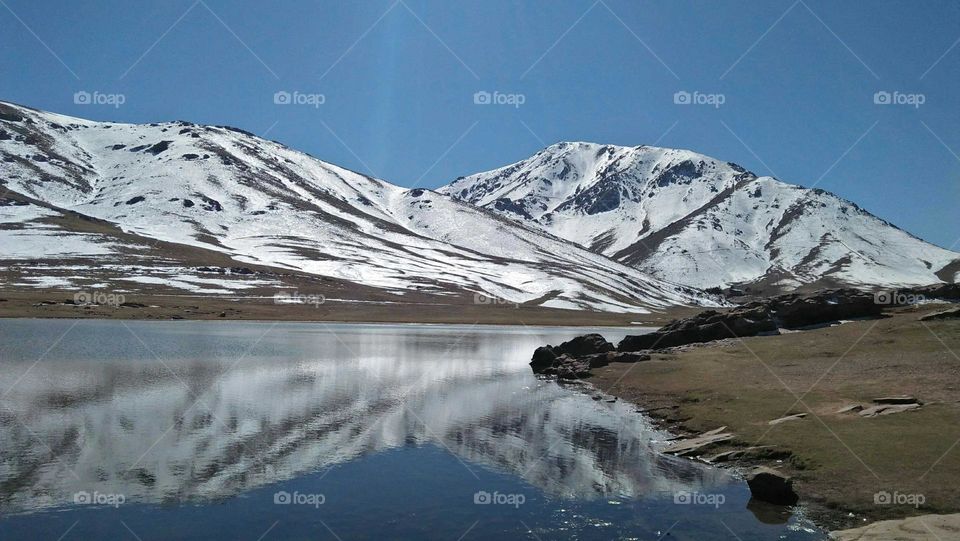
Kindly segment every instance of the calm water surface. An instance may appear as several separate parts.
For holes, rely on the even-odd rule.
[[[537,379],[526,364],[534,347],[558,342],[583,333],[584,329],[286,323],[3,320],[0,331],[0,539],[241,539],[258,540],[319,539],[535,539],[805,540],[825,537],[803,519],[750,503],[746,485],[725,472],[657,453],[667,435],[654,428],[628,404],[592,400],[589,391]],[[597,329],[614,342],[627,333],[626,329]]]

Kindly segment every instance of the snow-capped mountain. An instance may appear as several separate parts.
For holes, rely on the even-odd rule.
[[[903,286],[957,281],[960,271],[960,254],[934,246],[874,216],[850,202],[826,192],[787,184],[771,177],[759,177],[737,165],[688,151],[644,146],[628,147],[577,142],[555,144],[518,163],[457,179],[439,191],[574,242],[660,278],[701,288],[749,285],[754,290],[787,290],[806,285]]]
[[[425,293],[449,297],[479,294],[515,302],[559,308],[641,312],[673,305],[716,304],[716,300],[694,289],[662,281],[569,242],[429,190],[409,190],[325,162],[234,128],[198,125],[182,121],[140,125],[88,121],[0,102],[0,178],[8,195],[0,205],[0,242],[5,248],[0,260],[57,261],[72,257],[94,258],[94,266],[122,263],[121,252],[131,252],[129,245],[146,239],[227,256],[233,261],[330,278],[392,293],[402,301],[405,295]],[[188,289],[198,284],[196,277],[171,275],[160,278],[128,272],[127,283],[158,284]],[[77,216],[88,228],[91,221],[116,228],[131,238],[104,237],[101,230],[81,234],[62,224]],[[51,282],[38,279],[37,285],[70,285],[70,277]]]

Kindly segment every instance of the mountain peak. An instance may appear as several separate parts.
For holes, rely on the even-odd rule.
[[[780,291],[808,284],[832,285],[922,285],[957,279],[946,270],[959,255],[920,240],[836,196],[820,190],[809,190],[768,177],[759,177],[741,166],[687,150],[645,146],[629,147],[583,142],[559,142],[518,163],[462,178],[439,190],[469,203],[485,207],[671,281],[703,288],[752,285]]]

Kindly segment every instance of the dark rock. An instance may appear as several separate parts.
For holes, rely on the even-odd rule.
[[[154,155],[158,155],[168,149],[170,145],[173,141],[163,140],[146,149],[146,153],[147,152]]]
[[[779,505],[795,505],[800,498],[793,489],[791,478],[782,473],[767,467],[759,467],[750,471],[746,476],[746,480],[751,491],[752,497],[758,500]]]
[[[894,405],[911,404],[922,404],[916,397],[901,395],[903,396],[890,396],[872,399],[874,403],[883,405],[884,404]]]
[[[646,353],[624,352],[615,351],[614,346],[598,334],[589,334],[572,339],[557,346],[541,346],[535,350],[530,364],[534,372],[547,375],[555,375],[561,379],[575,379],[590,376],[592,368],[602,367],[614,362],[637,362],[649,360],[650,356]]]
[[[619,344],[617,349],[621,351],[635,351],[678,346],[688,344],[746,336],[752,336],[765,332],[777,332],[777,326],[770,313],[762,308],[749,306],[735,309],[725,313],[708,310],[689,318],[674,321],[653,333],[625,337]]]
[[[552,366],[557,357],[557,355],[551,346],[548,345],[539,347],[535,350],[531,362],[531,366]]]
[[[618,346],[619,351],[635,351],[679,346],[694,343],[700,343],[729,338],[736,338],[778,332],[779,328],[802,328],[847,319],[880,316],[884,306],[875,302],[873,295],[850,289],[837,289],[806,295],[790,294],[750,303],[725,312],[708,310],[691,317],[674,321],[653,333],[636,336],[627,336]]]
[[[933,313],[925,315],[919,318],[922,321],[928,321],[935,320],[956,318],[960,318],[960,308],[953,308],[955,309],[946,310]]]
[[[577,337],[561,344],[553,349],[559,355],[565,354],[573,356],[579,356],[614,351],[616,348],[599,334],[594,333]]]

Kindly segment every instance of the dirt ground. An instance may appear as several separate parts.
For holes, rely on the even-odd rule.
[[[889,318],[845,323],[841,325],[781,335],[728,340],[654,356],[651,361],[632,364],[614,364],[595,370],[591,381],[605,392],[625,398],[641,406],[668,427],[679,432],[699,432],[725,426],[737,435],[732,447],[710,449],[703,454],[709,456],[729,448],[770,445],[781,460],[767,462],[795,476],[795,486],[813,519],[830,528],[862,526],[864,522],[931,513],[948,513],[960,510],[960,320],[920,321],[919,315],[948,307],[942,304],[894,311]],[[913,395],[925,403],[919,410],[869,418],[837,411],[854,403],[870,407],[872,399],[893,395]],[[769,421],[794,413],[807,413],[807,417],[770,426]]]
[[[544,308],[533,306],[497,304],[473,304],[456,298],[445,304],[442,298],[409,303],[382,302],[377,300],[344,302],[328,299],[316,304],[275,304],[272,290],[264,290],[262,298],[247,297],[243,298],[135,293],[125,295],[124,301],[129,305],[114,306],[107,304],[80,306],[72,303],[75,291],[37,290],[0,290],[0,318],[62,318],[258,320],[302,321],[442,323],[568,326],[661,326],[671,319],[691,314],[697,310],[690,308],[676,308],[653,314],[621,314]]]

